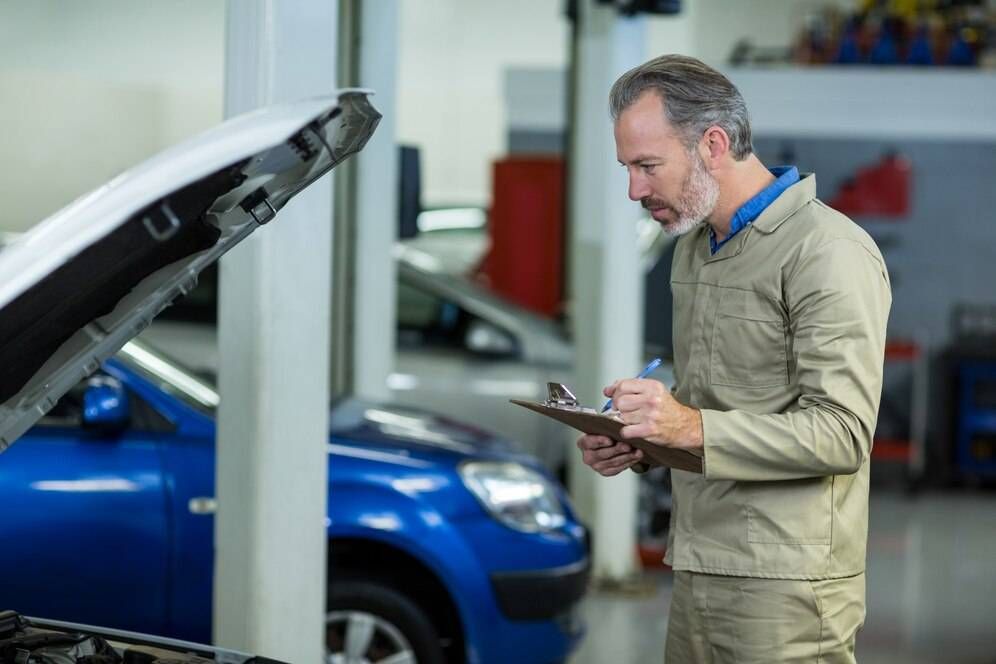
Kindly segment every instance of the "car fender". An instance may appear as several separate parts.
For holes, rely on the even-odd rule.
[[[460,616],[468,643],[480,643],[480,636],[491,621],[501,619],[487,572],[480,565],[478,557],[449,518],[418,497],[407,495],[390,486],[348,481],[335,483],[329,494],[328,511],[328,534],[333,547],[336,538],[365,538],[394,547],[412,556],[431,570],[448,590]],[[379,561],[371,561],[373,567]]]

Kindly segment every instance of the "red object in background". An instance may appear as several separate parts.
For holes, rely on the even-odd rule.
[[[910,211],[911,181],[911,165],[908,159],[899,155],[888,155],[879,164],[859,170],[853,179],[844,184],[830,203],[832,207],[849,216],[873,216],[891,218],[906,218]]]
[[[494,292],[535,312],[553,317],[561,311],[563,294],[564,208],[564,161],[558,157],[507,157],[495,163],[493,169],[493,199],[489,222],[491,238],[490,250],[481,267],[481,272]]]
[[[666,547],[638,544],[637,551],[642,569],[662,569],[671,570],[670,566],[664,563],[664,558],[666,554]]]
[[[875,460],[912,462],[914,454],[914,443],[912,439],[915,435],[916,420],[913,416],[910,427],[910,439],[875,437],[870,455]],[[906,340],[887,340],[885,347],[884,358],[886,363],[895,361],[916,362],[923,359],[921,346],[915,342]]]

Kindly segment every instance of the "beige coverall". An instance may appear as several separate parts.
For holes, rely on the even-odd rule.
[[[678,240],[672,270],[675,395],[680,402],[701,409],[704,434],[704,475],[672,470],[673,507],[666,562],[676,571],[666,654],[666,662],[853,662],[854,637],[864,620],[864,578],[868,512],[869,458],[881,391],[886,324],[891,302],[889,278],[879,250],[862,228],[816,199],[815,176],[807,175],[780,195],[759,217],[710,256],[708,226],[696,230]]]

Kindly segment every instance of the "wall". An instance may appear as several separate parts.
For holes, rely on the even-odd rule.
[[[222,121],[222,87],[224,31],[224,0],[175,0],[171,2],[96,0],[81,2],[0,0],[0,127],[0,156],[3,160],[0,194],[5,202],[0,218],[0,231],[22,231],[123,170],[178,141]]]
[[[422,147],[423,203],[430,205],[455,204],[487,205],[490,198],[491,162],[506,152],[506,134],[503,84],[505,67],[530,67],[564,69],[568,60],[569,24],[562,14],[562,2],[551,0],[420,0],[416,2],[401,2],[401,51],[398,81],[398,140]]]
[[[18,167],[5,166],[0,188],[7,205],[0,217],[0,230],[23,230],[130,165],[221,120],[225,0],[89,0],[85,2],[0,0],[0,126],[0,157],[18,159]],[[397,129],[400,140],[423,146],[424,203],[487,205],[490,201],[490,163],[508,151],[504,83],[507,69],[566,69],[570,30],[561,0],[402,0]],[[737,38],[750,33],[758,45],[787,44],[806,12],[824,4],[824,0],[686,0],[682,15],[648,18],[648,57],[666,52],[686,52],[720,65]],[[728,20],[734,4],[738,20]],[[853,0],[831,0],[850,7]]]

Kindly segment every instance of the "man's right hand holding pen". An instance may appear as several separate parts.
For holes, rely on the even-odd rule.
[[[636,378],[617,381],[602,391],[611,400],[614,408],[619,411],[619,418],[627,424],[620,430],[623,438],[640,438],[668,447],[692,450],[701,450],[703,446],[703,435],[701,414],[698,410],[679,404],[661,382],[651,379]],[[581,450],[584,463],[603,476],[613,476],[643,461],[643,452],[622,441],[614,441],[608,437],[596,435],[584,435],[578,439],[577,446]]]

